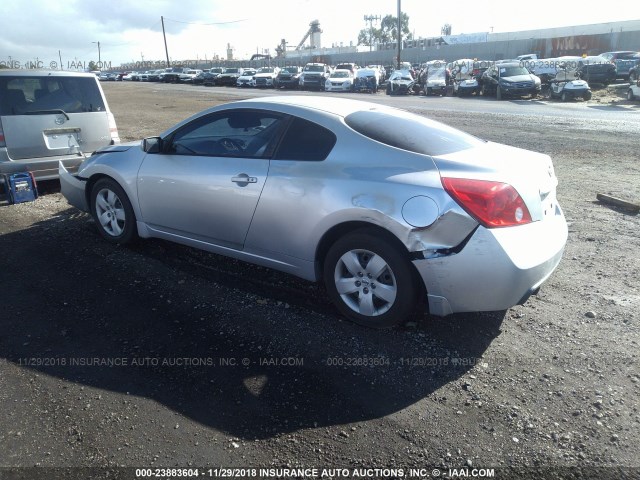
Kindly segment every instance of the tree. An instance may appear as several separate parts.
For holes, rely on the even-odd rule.
[[[380,28],[375,28],[371,29],[367,28],[361,30],[358,35],[358,45],[363,45],[370,46],[376,43],[382,43],[396,41],[398,37],[397,32],[397,18],[392,15],[387,15],[382,19]],[[409,16],[403,12],[401,22],[401,27],[403,39],[412,40],[412,35],[409,29]]]
[[[94,61],[90,61],[88,66],[90,71],[94,71],[99,70],[98,66]]]

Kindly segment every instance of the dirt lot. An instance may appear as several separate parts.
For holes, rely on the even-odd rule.
[[[460,468],[496,469],[494,478],[638,478],[640,433],[638,347],[640,295],[640,217],[596,201],[598,191],[640,201],[637,131],[631,134],[612,121],[594,126],[554,118],[428,111],[425,103],[425,114],[488,139],[551,154],[560,180],[558,195],[570,225],[569,241],[561,265],[536,298],[505,312],[456,315],[442,319],[426,317],[393,331],[371,331],[343,321],[331,307],[322,288],[296,278],[156,240],[146,241],[130,248],[116,248],[101,241],[90,218],[69,207],[53,183],[36,202],[0,208],[0,354],[0,467],[198,467],[347,468],[352,479],[355,469],[393,468],[391,472],[364,470],[364,478],[428,478],[435,467],[443,477],[453,477]],[[121,83],[104,85],[124,142],[155,134],[189,115],[229,98],[223,89],[173,93]],[[0,470],[0,478],[35,477],[34,470]],[[429,470],[409,476],[409,467]],[[604,105],[619,99],[602,95]],[[49,479],[63,474],[57,471],[46,471]]]

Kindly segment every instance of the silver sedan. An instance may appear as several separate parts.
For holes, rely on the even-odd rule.
[[[103,238],[117,245],[139,238],[157,237],[297,275],[310,281],[322,281],[338,310],[353,321],[372,327],[389,327],[405,321],[425,302],[431,315],[443,316],[456,312],[503,310],[526,301],[554,271],[561,259],[567,238],[567,224],[556,198],[557,179],[549,156],[482,140],[429,119],[396,109],[354,100],[309,96],[288,96],[240,101],[215,107],[192,116],[157,137],[101,149],[85,161],[73,176],[60,165],[61,191],[71,204],[92,215]]]

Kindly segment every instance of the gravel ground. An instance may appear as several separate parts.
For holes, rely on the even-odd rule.
[[[640,377],[638,369],[638,335],[640,298],[639,217],[596,201],[596,193],[607,193],[638,202],[640,195],[637,137],[622,132],[611,122],[593,128],[559,119],[469,113],[429,112],[425,114],[487,139],[552,154],[560,183],[558,195],[569,223],[569,240],[562,263],[537,296],[505,312],[454,315],[441,319],[426,316],[392,331],[372,331],[341,320],[321,287],[280,273],[152,239],[127,248],[109,246],[100,239],[90,218],[68,206],[53,182],[42,186],[44,194],[35,202],[0,208],[0,299],[0,467],[194,467],[319,468],[345,468],[369,478],[428,478],[433,467],[448,478],[466,470],[494,468],[496,478],[639,478]],[[124,142],[155,134],[191,114],[231,98],[220,88],[189,92],[119,83],[103,85]],[[67,470],[0,469],[0,478],[72,477]],[[625,103],[614,94],[594,95],[592,102]],[[345,478],[340,472],[327,472],[326,478]],[[282,478],[303,478],[280,471]],[[409,468],[429,469],[420,475]]]

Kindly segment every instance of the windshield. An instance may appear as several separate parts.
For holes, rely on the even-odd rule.
[[[305,65],[304,71],[309,72],[322,72],[324,71],[324,67],[320,65],[307,65],[306,67]]]
[[[239,69],[237,68],[228,68],[225,73],[239,73]]]
[[[333,78],[349,78],[350,76],[349,72],[345,71],[337,71],[332,75],[330,76]]]
[[[254,70],[245,70],[242,75],[243,76],[252,76],[256,74],[256,71]]]
[[[258,70],[258,73],[273,73],[274,71],[274,69],[270,67],[263,67]]]
[[[298,73],[298,67],[284,67],[281,71],[284,73],[291,73],[293,74]]]
[[[528,75],[530,74],[528,70],[526,68],[517,66],[518,67],[510,67],[500,68],[500,76],[503,77],[509,77],[523,75]]]

